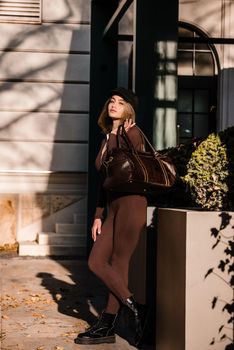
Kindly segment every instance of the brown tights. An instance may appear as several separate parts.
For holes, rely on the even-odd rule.
[[[88,264],[90,269],[103,281],[110,291],[107,305],[105,311],[114,314],[118,312],[120,306],[120,302],[125,300],[132,295],[128,288],[128,280],[129,262],[138,242],[140,235],[146,224],[146,213],[147,203],[146,198],[138,195],[131,195],[118,198],[110,202],[108,209],[108,215],[102,226],[101,234],[97,236],[97,240],[93,245],[89,258]]]

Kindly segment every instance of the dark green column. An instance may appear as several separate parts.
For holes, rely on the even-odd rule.
[[[135,0],[135,14],[136,18],[134,38],[133,63],[134,70],[133,75],[135,79],[134,85],[136,93],[139,98],[138,123],[153,142],[156,148],[160,149],[175,145],[176,141],[177,87],[177,47],[178,25],[178,0]],[[157,213],[154,209],[151,225],[147,229],[145,240],[139,249],[145,250],[145,260],[136,261],[136,267],[139,263],[145,265],[145,281],[142,277],[141,283],[145,288],[145,302],[150,306],[149,317],[149,323],[150,327],[147,328],[147,334],[148,340],[154,341],[157,330],[156,318],[157,308],[156,302],[157,278],[156,273],[157,255],[157,234],[156,230],[157,222]]]
[[[139,123],[150,137],[157,148],[165,148],[176,144],[176,120],[177,98],[177,65],[176,60],[177,50],[178,16],[178,0],[135,0],[136,22],[136,27],[134,49],[135,71],[135,90],[140,99],[139,104]]]
[[[99,0],[93,0],[91,6],[91,46],[90,79],[90,98],[89,121],[89,155],[88,178],[88,239],[87,250],[90,250],[92,243],[90,231],[92,225],[94,212],[96,206],[98,186],[98,175],[95,169],[94,164],[102,136],[99,128],[97,125],[98,116],[104,103],[107,98],[109,90],[116,86],[117,80],[117,41],[115,40],[117,33],[117,27],[112,28],[112,39],[103,39],[103,32],[112,15],[118,6],[118,0],[111,1]]]

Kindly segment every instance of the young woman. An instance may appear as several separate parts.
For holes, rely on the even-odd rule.
[[[88,261],[89,267],[105,284],[109,290],[109,298],[105,309],[96,323],[85,332],[79,334],[75,340],[76,344],[90,344],[111,343],[115,343],[115,334],[114,325],[121,304],[126,305],[133,312],[136,326],[136,334],[135,341],[137,346],[142,337],[143,327],[139,307],[128,287],[128,280],[129,262],[138,242],[141,233],[145,227],[146,223],[146,217],[147,201],[144,196],[132,194],[107,192],[101,188],[92,229],[92,237],[94,242]],[[131,91],[121,87],[111,90],[110,97],[105,104],[99,118],[98,123],[101,128],[106,135],[96,159],[96,167],[99,171],[108,151],[117,146],[117,131],[119,126],[123,124],[133,145],[137,150],[141,150],[143,146],[143,142],[139,131],[135,126],[135,115],[137,104],[137,96]],[[107,206],[107,216],[103,222],[103,212]],[[121,145],[126,145],[123,136],[121,139]]]

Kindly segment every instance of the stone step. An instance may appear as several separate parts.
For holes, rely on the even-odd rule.
[[[37,239],[38,244],[43,245],[60,245],[84,247],[86,246],[86,242],[87,236],[84,234],[57,233],[51,232],[42,232],[38,234]]]
[[[19,256],[85,256],[86,254],[86,249],[85,247],[77,246],[73,246],[62,244],[64,245],[53,245],[39,244],[36,242],[32,242],[26,241],[28,242],[20,242],[19,245]]]
[[[86,232],[86,226],[85,224],[81,224],[63,223],[59,223],[55,224],[55,232],[58,234],[85,234]]]

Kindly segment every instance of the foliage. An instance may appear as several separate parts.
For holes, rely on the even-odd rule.
[[[193,153],[187,165],[187,174],[182,178],[189,187],[192,197],[196,203],[204,209],[213,210],[219,210],[227,208],[227,191],[228,193],[227,179],[229,174],[228,169],[228,164],[226,146],[221,141],[219,135],[212,133],[201,143]]]
[[[217,134],[210,134],[206,139],[197,139],[187,143],[161,151],[160,152],[171,157],[177,167],[178,179],[175,185],[168,191],[159,193],[153,204],[157,206],[176,207],[195,207],[207,210],[234,210],[234,127],[231,127]]]
[[[233,210],[234,208],[234,127],[230,127],[219,133],[220,139],[224,145],[225,143],[228,162],[228,166],[229,174],[227,179],[228,191],[228,205],[229,209]]]

